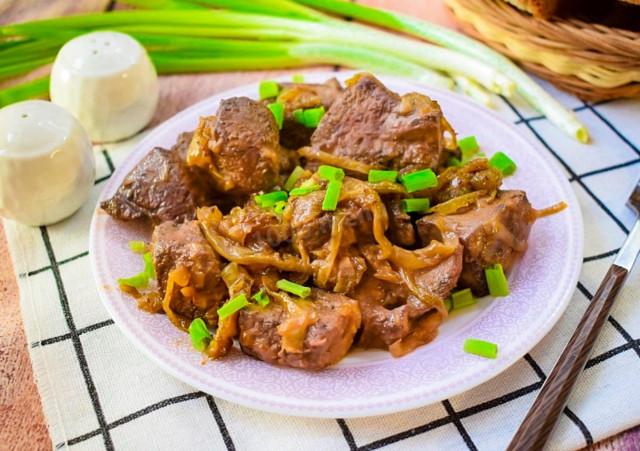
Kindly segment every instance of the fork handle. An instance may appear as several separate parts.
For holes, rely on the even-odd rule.
[[[576,330],[547,378],[533,404],[509,445],[507,449],[511,451],[527,449],[542,449],[549,437],[557,421],[565,406],[573,386],[584,368],[598,336],[608,317],[617,295],[628,273],[627,269],[613,264],[608,271],[582,318]]]

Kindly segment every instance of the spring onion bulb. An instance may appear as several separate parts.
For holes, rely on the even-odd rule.
[[[365,6],[341,0],[293,0],[309,6],[406,33],[460,52],[489,64],[517,84],[517,89],[524,99],[564,132],[581,142],[585,143],[589,142],[589,135],[585,126],[578,120],[576,116],[557,101],[522,70],[506,57],[479,42],[446,28],[404,15]],[[448,5],[455,9],[456,4],[454,0],[445,0]]]
[[[466,76],[458,74],[453,74],[451,76],[455,83],[464,94],[473,99],[482,105],[491,108],[495,107],[491,97],[487,91],[470,78]]]

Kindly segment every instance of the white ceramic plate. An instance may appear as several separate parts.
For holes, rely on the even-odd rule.
[[[439,102],[448,120],[460,136],[475,135],[484,152],[489,155],[503,150],[519,165],[515,175],[505,180],[505,187],[525,190],[534,207],[543,208],[564,199],[570,207],[559,214],[539,220],[533,226],[526,255],[508,276],[512,295],[505,298],[480,300],[477,306],[456,314],[441,327],[439,337],[433,342],[401,358],[395,359],[384,351],[354,351],[336,366],[317,372],[275,367],[247,356],[236,349],[225,359],[203,365],[201,354],[194,349],[184,333],[173,327],[164,315],[151,315],[136,309],[136,301],[118,291],[116,279],[139,272],[140,256],[128,249],[129,240],[148,239],[149,234],[141,228],[117,221],[104,214],[95,214],[91,225],[90,252],[92,267],[101,298],[118,326],[147,356],[175,377],[205,392],[242,405],[278,413],[316,417],[360,417],[396,412],[425,405],[456,395],[492,378],[514,363],[540,341],[564,312],[577,281],[582,259],[583,230],[579,206],[566,179],[549,156],[525,138],[512,126],[485,109],[460,96],[396,78],[379,77],[389,88],[399,93],[415,91],[426,93]],[[257,83],[219,94],[196,104],[171,118],[150,133],[120,166],[105,187],[101,200],[111,197],[126,175],[153,146],[173,146],[179,133],[196,128],[199,117],[214,114],[221,99],[237,96],[257,97]],[[493,361],[462,352],[463,340],[471,337],[499,344],[498,358]],[[316,73],[306,76],[307,82],[322,82],[334,75],[343,81],[353,73]]]

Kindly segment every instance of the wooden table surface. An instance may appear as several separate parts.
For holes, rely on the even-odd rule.
[[[18,288],[11,262],[4,232],[0,221],[0,315],[3,319],[0,323],[0,413],[0,449],[51,449],[51,442],[48,433],[28,354],[26,339],[20,313]],[[151,126],[158,124],[174,114],[201,99],[233,87],[282,74],[287,71],[269,71],[265,72],[243,72],[212,74],[171,76],[161,77],[159,106]],[[41,18],[107,10],[111,2],[107,0],[85,0],[79,1],[57,0],[0,0],[0,24],[12,23]],[[441,0],[426,0],[419,2],[408,0],[360,0],[361,3],[391,9],[408,14],[426,18],[432,22],[452,26]],[[596,445],[592,449],[622,449],[624,434]],[[36,73],[27,78],[35,78]],[[429,11],[415,11],[421,9]]]

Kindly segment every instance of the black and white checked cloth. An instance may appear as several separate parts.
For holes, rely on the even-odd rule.
[[[589,129],[594,142],[587,147],[571,140],[522,102],[497,99],[500,114],[538,142],[541,148],[555,157],[575,191],[585,219],[585,256],[580,280],[565,315],[543,341],[507,372],[464,394],[414,411],[363,419],[307,419],[270,414],[238,406],[197,391],[172,378],[145,358],[119,331],[100,302],[90,270],[87,249],[90,218],[104,183],[137,140],[95,148],[98,176],[91,200],[71,219],[50,227],[31,228],[4,221],[15,270],[19,277],[22,311],[34,370],[54,448],[91,449],[240,449],[244,450],[359,449],[501,449],[508,443],[569,337],[635,219],[623,204],[640,174],[640,101],[626,100],[589,104],[549,88],[560,101],[572,108]],[[575,389],[549,445],[551,449],[576,449],[640,424],[640,269],[633,270],[581,379]]]

